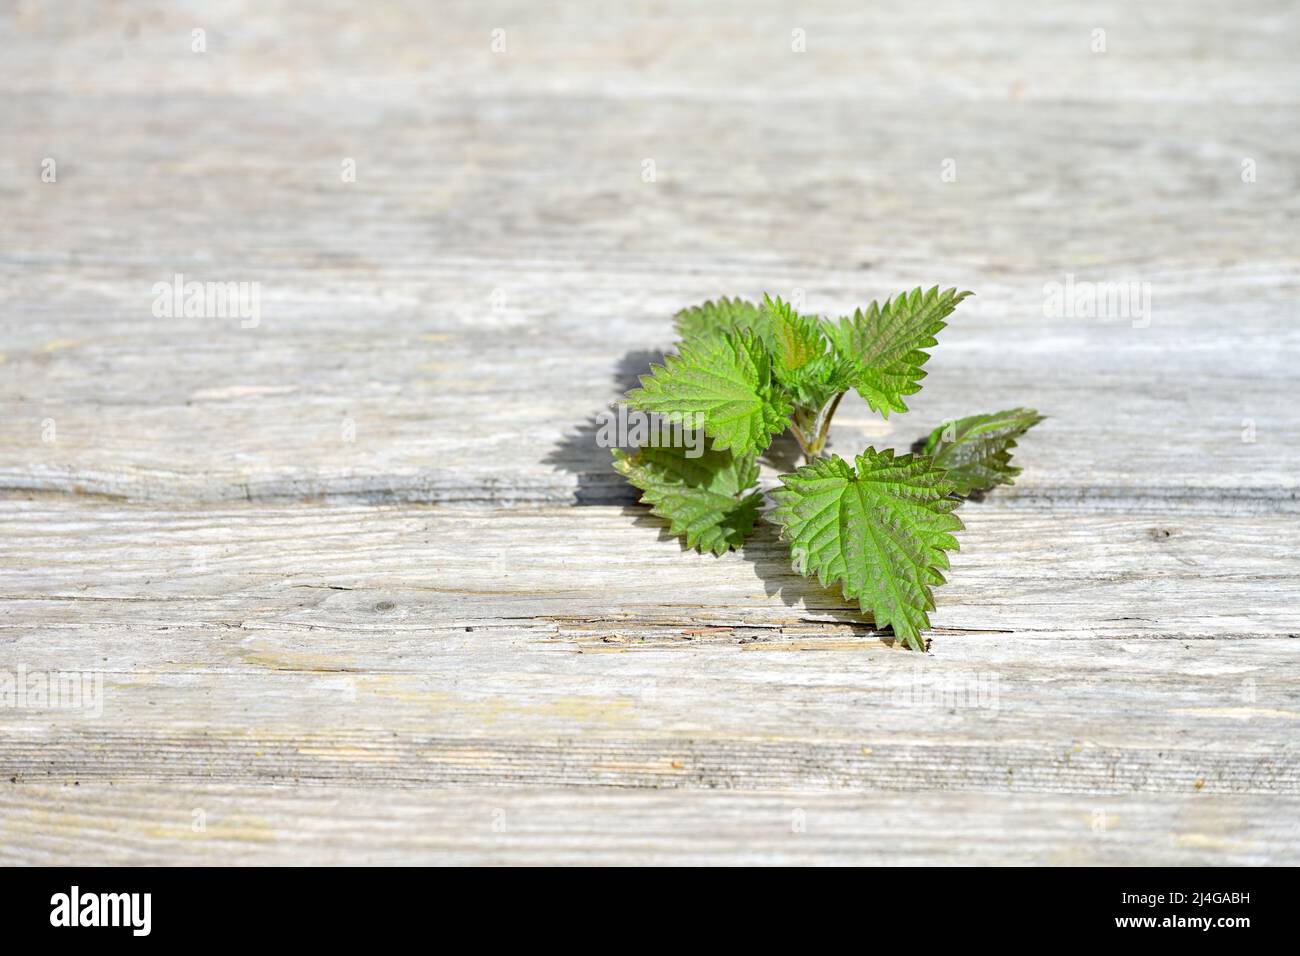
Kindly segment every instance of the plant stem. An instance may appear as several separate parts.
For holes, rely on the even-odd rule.
[[[821,456],[828,439],[830,423],[844,394],[840,391],[816,416],[813,422],[808,421],[809,408],[796,407],[790,427],[797,440],[805,459],[805,464],[810,464]]]
[[[831,419],[835,418],[835,410],[840,407],[840,400],[845,394],[841,392],[831,399],[831,404],[823,409],[816,422],[816,434],[811,445],[805,449],[805,454],[811,453],[810,459],[818,457],[826,445],[826,441],[831,433]]]
[[[790,427],[806,459],[809,458],[810,452],[808,440],[801,426],[797,413],[795,419],[791,423]]]

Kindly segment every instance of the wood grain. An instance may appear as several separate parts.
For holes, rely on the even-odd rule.
[[[603,865],[724,865],[740,859],[758,865],[984,865],[995,862],[1011,865],[1259,865],[1298,854],[1295,798],[1230,797],[1204,794],[1106,797],[947,793],[747,793],[597,789],[496,789],[418,790],[348,786],[245,786],[214,784],[83,784],[79,786],[34,784],[0,788],[0,863],[169,865],[338,864]]]
[[[995,506],[968,506],[966,542],[939,600],[931,655],[910,654],[873,631],[840,598],[795,575],[768,527],[741,553],[719,559],[686,552],[638,509],[599,508],[505,511],[313,506],[161,510],[57,500],[10,504],[0,526],[13,548],[0,565],[6,657],[30,670],[102,673],[103,712],[18,710],[0,714],[10,731],[4,770],[18,781],[204,780],[458,786],[489,781],[513,785],[829,789],[1299,793],[1300,643],[1293,626],[1300,562],[1274,519],[1193,517],[1175,529],[1152,517],[1041,516]],[[1216,560],[1225,543],[1252,541],[1226,570]]]

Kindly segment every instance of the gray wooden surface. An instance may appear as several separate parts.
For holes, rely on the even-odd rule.
[[[1295,303],[1300,292],[1300,15],[1285,2],[1074,4],[948,1],[926,5],[664,3],[560,8],[486,3],[7,5],[0,25],[0,674],[74,672],[103,681],[102,708],[0,707],[0,863],[477,862],[1300,863],[1300,340]],[[919,283],[975,289],[944,334],[910,414],[881,421],[852,396],[835,419],[834,448],[906,447],[946,417],[1027,404],[1050,417],[1021,443],[1019,484],[972,505],[925,656],[903,651],[790,570],[770,529],[721,560],[682,552],[611,473],[589,423],[671,340],[671,312],[705,296],[803,293],[808,309],[833,313]],[[152,287],[179,273],[198,281],[259,283],[261,319],[155,316]],[[1150,318],[1044,314],[1044,285],[1074,281],[1150,283]]]

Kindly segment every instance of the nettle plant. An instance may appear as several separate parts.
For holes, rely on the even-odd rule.
[[[768,518],[779,525],[796,571],[827,586],[839,584],[846,600],[855,601],[878,629],[889,628],[913,650],[925,649],[921,635],[935,606],[931,587],[942,584],[963,523],[953,512],[964,499],[1012,481],[1021,470],[1010,465],[1017,439],[1042,418],[1032,409],[1019,408],[946,422],[931,432],[920,454],[902,454],[868,447],[851,462],[826,452],[831,421],[845,394],[853,389],[881,416],[908,411],[903,397],[919,392],[929,349],[957,305],[971,293],[934,288],[925,293],[919,288],[834,321],[798,313],[789,303],[765,296],[762,305],[726,297],[681,311],[675,319],[682,342],[626,395],[629,406],[671,422],[703,427],[708,446],[689,448],[662,442],[614,452],[616,469],[643,493],[641,498],[689,547],[719,555],[741,546],[759,518],[765,500],[759,485],[759,456],[788,428],[804,454],[805,465],[781,477]]]

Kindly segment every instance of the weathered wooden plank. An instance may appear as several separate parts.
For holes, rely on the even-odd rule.
[[[805,293],[808,309],[835,312],[918,283],[961,284],[978,292],[943,339],[913,415],[884,424],[854,398],[842,408],[836,438],[842,451],[880,442],[903,447],[948,417],[1027,403],[1052,417],[1023,449],[1024,480],[1006,495],[1027,504],[1295,512],[1300,409],[1277,398],[1300,386],[1300,332],[1294,328],[1298,133],[1290,119],[1297,69],[1287,40],[1296,12],[1267,2],[1210,44],[1196,41],[1205,17],[1168,4],[1111,26],[1114,53],[1089,53],[1092,20],[1022,5],[993,19],[1017,27],[990,47],[968,4],[907,16],[834,6],[801,56],[788,52],[790,22],[780,7],[705,15],[720,40],[700,57],[693,9],[556,23],[541,11],[510,10],[513,53],[489,54],[490,11],[457,8],[430,20],[381,5],[364,28],[379,37],[404,24],[394,48],[342,92],[289,78],[330,75],[343,62],[316,39],[268,58],[252,24],[269,22],[255,9],[213,25],[210,55],[189,53],[190,16],[108,17],[70,38],[39,13],[13,17],[22,52],[0,66],[2,131],[0,234],[0,488],[89,493],[168,502],[344,496],[376,501],[619,502],[628,495],[581,427],[671,340],[667,318],[681,305],[717,294]],[[239,318],[154,316],[152,287],[179,272],[194,280],[260,283],[259,325],[241,329]],[[1150,318],[1044,316],[1045,282],[1135,280],[1151,284]],[[42,158],[60,162],[57,183],[40,181]],[[1162,57],[1128,55],[1132,42],[1159,45]],[[925,37],[926,68],[920,71],[909,37]],[[341,181],[342,158],[358,160],[357,182]],[[1255,182],[1241,181],[1242,159],[1257,163]],[[643,159],[656,160],[656,182],[642,181]],[[957,181],[941,180],[944,159],[956,162]],[[917,110],[917,83],[936,95]]]
[[[1296,793],[1300,785],[1294,730],[1300,716],[1294,518],[1188,516],[1174,528],[1150,516],[1042,515],[987,504],[967,508],[967,542],[939,599],[932,656],[891,648],[837,598],[791,573],[769,530],[743,554],[716,559],[683,552],[650,518],[612,508],[509,511],[315,506],[164,510],[51,500],[6,503],[0,521],[10,548],[0,560],[0,662],[11,671],[82,671],[103,675],[102,711],[0,710],[2,772],[21,780],[195,780],[388,784],[975,790],[1118,793],[1135,791]]]
[[[758,793],[467,789],[443,790],[348,787],[259,787],[200,784],[0,784],[0,863],[56,865],[117,864],[381,864],[598,864],[1091,865],[1229,865],[1294,864],[1300,856],[1299,804],[1295,798],[1188,795],[1094,797],[919,793]]]
[[[598,14],[581,7],[549,10],[479,2],[445,2],[432,9],[402,0],[377,0],[360,19],[344,0],[298,5],[239,0],[216,7],[192,0],[108,9],[69,28],[56,4],[25,3],[8,10],[0,23],[12,44],[1,74],[10,89],[28,94],[52,89],[83,94],[231,93],[287,98],[306,90],[394,99],[415,109],[430,97],[505,93],[564,98],[592,92],[629,101],[687,98],[715,101],[816,101],[823,98],[913,99],[938,108],[949,102],[1157,103],[1187,109],[1208,101],[1244,105],[1297,102],[1296,65],[1287,45],[1300,29],[1295,8],[1283,0],[1252,0],[1239,4],[1148,0],[1136,9],[1121,4],[1046,6],[1027,0],[943,0],[915,9],[830,0],[810,9],[764,0],[737,7],[676,0],[633,2]],[[191,52],[191,29],[206,25],[210,43],[207,58]],[[1093,52],[1094,29],[1106,29],[1107,54]],[[505,29],[504,51],[493,55],[491,30]],[[804,31],[807,52],[794,53],[792,30]],[[53,62],[41,56],[53,47],[64,54]]]
[[[819,619],[862,627],[837,592],[822,589],[794,573],[772,527],[764,521],[743,551],[717,558],[686,551],[644,507],[576,509],[481,509],[345,506],[239,506],[163,509],[52,499],[2,502],[0,524],[8,546],[0,561],[0,592],[10,610],[0,627],[75,629],[97,620],[110,627],[159,628],[237,623],[244,628],[296,627],[383,632],[389,639],[504,624],[533,628],[538,636],[581,635],[582,624],[668,629],[692,625],[787,627]],[[1294,636],[1294,602],[1300,592],[1300,559],[1293,545],[1298,519],[1288,516],[1042,514],[1004,506],[997,496],[963,506],[962,550],[954,555],[950,583],[939,589],[935,624],[955,634],[1011,635],[1064,642],[1071,637],[1220,639]],[[964,641],[943,641],[948,653]]]
[[[502,334],[408,319],[376,334],[364,309],[352,313],[349,331],[329,331],[304,313],[277,331],[199,333],[143,318],[138,333],[77,335],[103,325],[97,311],[83,311],[85,322],[49,321],[25,299],[10,314],[43,329],[41,341],[11,341],[1,372],[9,411],[0,427],[0,484],[11,489],[54,490],[174,501],[352,496],[367,500],[613,502],[631,500],[595,439],[591,419],[649,366],[643,346],[667,346],[669,304],[635,307],[641,322],[602,332],[595,305],[575,306],[563,321],[539,321],[531,332],[503,343]],[[1017,452],[1026,473],[1003,498],[1053,507],[1233,511],[1297,511],[1300,419],[1295,403],[1276,401],[1300,384],[1300,333],[1276,324],[1293,299],[1283,280],[1262,278],[1246,294],[1250,304],[1185,304],[1168,327],[1053,327],[1021,306],[1019,318],[964,317],[947,330],[912,414],[882,422],[854,395],[843,404],[832,436],[836,448],[851,454],[870,444],[905,448],[939,422],[975,411],[1031,404],[1050,416]],[[1268,315],[1243,336],[1249,309]],[[95,308],[121,314],[123,305],[100,302]],[[704,296],[696,286],[677,302]]]

